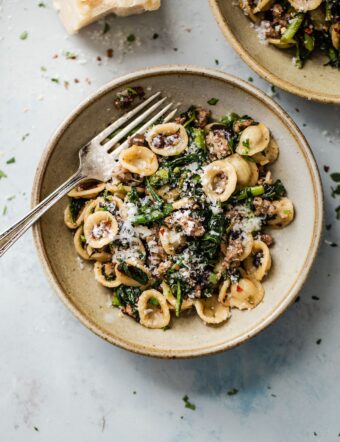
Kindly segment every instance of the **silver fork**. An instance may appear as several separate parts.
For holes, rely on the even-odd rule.
[[[153,115],[161,106],[166,101],[167,97],[160,98],[160,92],[157,92],[130,111],[125,114],[106,128],[79,150],[79,167],[76,173],[65,182],[34,208],[24,217],[0,235],[0,257],[49,209],[67,193],[81,182],[88,179],[92,179],[106,182],[110,178],[113,166],[120,153],[129,146],[129,139],[126,140],[116,148],[114,147],[133,130],[142,123],[145,122],[134,134],[142,134],[160,118],[166,114],[174,103],[169,103],[154,115]],[[174,109],[164,118],[164,122],[170,121],[176,113],[178,109]],[[110,139],[107,138],[119,128],[123,128],[117,134]],[[153,105],[150,104],[157,99]],[[151,118],[144,122],[149,116]],[[144,112],[140,113],[145,108]]]

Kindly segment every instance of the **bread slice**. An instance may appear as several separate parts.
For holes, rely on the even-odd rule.
[[[59,12],[60,17],[67,31],[72,34],[78,31],[82,28],[108,14],[113,13],[120,16],[124,16],[141,13],[142,12],[156,10],[160,7],[161,0],[54,0],[54,6]]]

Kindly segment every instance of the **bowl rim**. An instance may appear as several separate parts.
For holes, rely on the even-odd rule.
[[[46,170],[46,166],[52,154],[64,132],[86,108],[113,89],[122,86],[131,81],[145,80],[149,77],[167,75],[195,75],[225,82],[236,87],[258,99],[272,111],[287,127],[298,144],[304,157],[312,179],[314,190],[314,202],[316,209],[313,233],[308,252],[304,263],[284,301],[263,320],[256,324],[250,332],[245,332],[229,342],[215,344],[197,349],[173,350],[159,349],[140,345],[125,341],[123,337],[113,337],[79,310],[75,304],[70,300],[64,291],[49,261],[42,234],[40,221],[33,226],[33,236],[38,255],[48,279],[50,280],[60,299],[79,321],[97,335],[112,344],[138,354],[168,359],[179,358],[190,358],[218,353],[235,347],[247,341],[258,334],[279,318],[295,299],[305,282],[315,260],[320,245],[323,226],[323,193],[319,171],[313,154],[304,136],[292,119],[281,106],[259,89],[243,80],[221,71],[188,65],[161,65],[140,70],[119,77],[104,85],[77,106],[73,112],[61,123],[46,145],[37,168],[32,189],[31,203],[33,207],[39,203],[42,186]]]
[[[340,104],[340,96],[336,95],[320,93],[296,86],[292,83],[285,80],[279,77],[264,67],[246,50],[242,44],[236,37],[229,26],[227,20],[223,15],[219,6],[220,0],[209,0],[209,2],[211,9],[216,21],[225,37],[244,62],[259,75],[264,79],[272,84],[285,91],[303,98],[325,104]]]

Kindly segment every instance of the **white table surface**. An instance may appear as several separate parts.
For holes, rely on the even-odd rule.
[[[275,98],[294,118],[309,140],[320,167],[325,193],[327,224],[332,224],[331,230],[327,231],[311,276],[301,294],[301,301],[293,305],[279,321],[247,344],[219,355],[193,360],[171,361],[144,358],[114,347],[95,336],[79,323],[57,298],[43,272],[29,233],[0,260],[0,442],[61,441],[87,442],[104,441],[248,441],[340,441],[340,329],[339,248],[331,247],[324,240],[339,242],[340,221],[336,221],[334,208],[340,204],[340,197],[333,199],[330,191],[331,179],[322,166],[329,165],[332,172],[339,171],[340,107],[316,104],[279,91]],[[54,130],[76,105],[100,86],[119,75],[147,66],[169,63],[189,63],[214,68],[216,58],[221,69],[246,79],[251,76],[257,86],[268,92],[271,87],[248,68],[226,43],[211,14],[207,0],[164,0],[161,11],[127,19],[107,18],[112,29],[102,37],[103,22],[93,25],[78,35],[68,37],[48,0],[45,7],[38,7],[38,0],[0,0],[0,168],[9,176],[0,180],[0,231],[28,210],[32,182],[41,153]],[[196,406],[196,411],[185,408],[182,398],[186,393]],[[128,46],[125,38],[132,33],[137,36],[136,42]],[[77,60],[65,59],[65,51],[77,53]],[[108,48],[114,49],[114,58],[105,57]],[[239,393],[231,397],[226,393],[234,387]],[[19,38],[23,31],[29,32],[26,41]],[[13,156],[17,159],[14,164],[5,164]],[[153,33],[159,33],[159,39],[152,40]],[[50,78],[59,78],[60,84],[53,82]],[[103,59],[101,65],[96,59],[97,55]],[[68,90],[62,84],[69,81]]]

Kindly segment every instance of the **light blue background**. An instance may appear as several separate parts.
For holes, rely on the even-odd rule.
[[[63,441],[87,442],[104,441],[242,441],[338,441],[340,430],[339,402],[340,342],[339,249],[330,247],[324,240],[339,241],[340,221],[336,221],[334,209],[340,201],[330,197],[331,180],[323,170],[324,165],[331,165],[331,171],[339,171],[340,107],[313,104],[280,91],[275,98],[292,116],[306,135],[319,163],[325,191],[326,219],[333,229],[326,232],[319,255],[309,279],[301,294],[301,301],[290,308],[277,323],[247,344],[223,354],[194,360],[176,361],[156,360],[134,355],[109,345],[92,334],[73,318],[54,294],[41,268],[29,233],[1,260],[0,311],[0,442]],[[46,8],[38,8],[38,0],[0,0],[1,69],[0,74],[0,167],[9,177],[0,181],[0,231],[28,210],[33,177],[44,146],[56,127],[81,100],[114,77],[141,67],[169,63],[188,63],[213,67],[217,58],[221,69],[244,78],[254,77],[254,84],[268,92],[271,88],[248,68],[227,44],[214,21],[206,0],[164,0],[161,11],[126,19],[108,18],[112,30],[102,37],[103,22],[94,25],[76,36],[67,37],[49,0]],[[185,409],[182,399],[186,393],[196,405],[196,411]],[[78,60],[66,60],[63,51],[76,52]],[[125,37],[133,32],[138,40],[129,47]],[[105,55],[108,48],[114,48],[114,57],[110,60]],[[226,394],[233,387],[240,391],[235,397]],[[25,29],[29,33],[27,41],[18,38]],[[17,157],[15,165],[4,164],[13,156]],[[53,83],[50,78],[60,78],[61,84]],[[68,90],[63,86],[64,79],[70,82]],[[151,39],[154,32],[161,36],[155,40]],[[4,206],[8,207],[7,215],[2,215]],[[102,57],[101,66],[96,59],[97,55]]]

